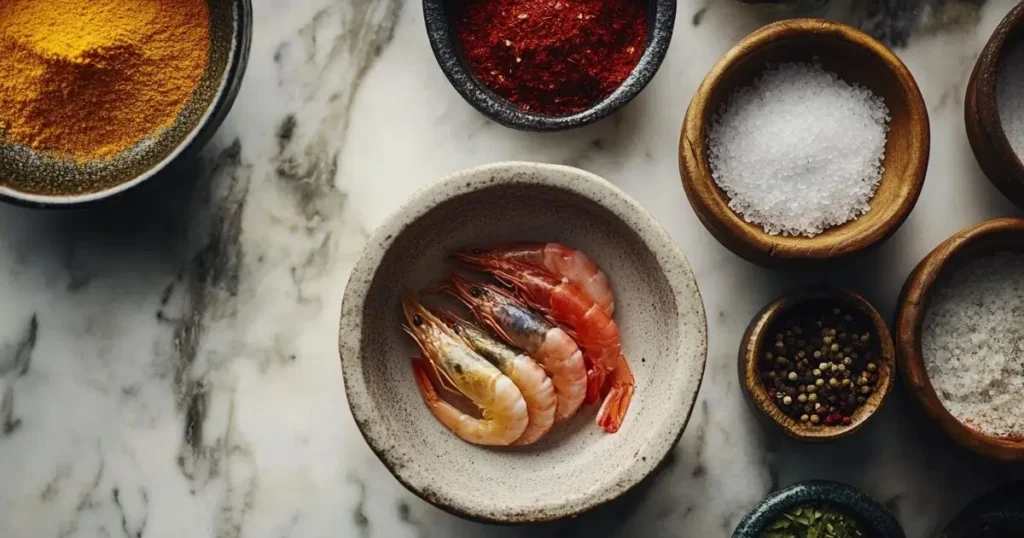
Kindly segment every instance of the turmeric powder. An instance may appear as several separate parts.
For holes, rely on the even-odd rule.
[[[21,145],[80,162],[109,159],[173,124],[203,77],[209,54],[209,6],[202,0],[0,0],[0,143]]]

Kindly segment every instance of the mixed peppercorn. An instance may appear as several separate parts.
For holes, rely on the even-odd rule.
[[[768,394],[782,412],[805,425],[837,426],[851,424],[854,411],[862,405],[875,390],[878,379],[878,340],[870,320],[859,311],[822,305],[815,305],[800,312],[795,312],[778,320],[772,327],[762,349],[762,356],[759,362],[759,374]]]

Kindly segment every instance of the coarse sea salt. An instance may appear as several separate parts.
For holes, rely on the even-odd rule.
[[[709,155],[713,178],[729,197],[729,206],[747,222],[758,225],[771,235],[814,236],[828,228],[853,220],[867,212],[883,172],[883,161],[890,114],[883,100],[864,87],[849,83],[815,63],[787,63],[769,67],[749,86],[735,90],[714,118],[708,133]]]
[[[997,110],[1003,130],[1007,137],[1013,150],[1019,157],[1024,158],[1024,38],[1007,44],[1003,51],[997,68],[996,87],[996,94]]]
[[[987,434],[1003,437],[1024,436],[1024,252],[1000,252],[975,259],[941,277],[928,304],[921,334],[923,358],[928,375],[940,400],[949,412],[962,422]]]

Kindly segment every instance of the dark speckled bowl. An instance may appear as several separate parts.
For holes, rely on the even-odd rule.
[[[830,481],[808,481],[795,484],[770,495],[751,510],[741,521],[733,533],[733,538],[759,538],[761,532],[787,509],[809,503],[827,503],[860,520],[871,538],[905,538],[905,533],[890,512],[869,497],[852,486]]]
[[[528,131],[555,131],[577,127],[594,122],[611,114],[633,99],[651,80],[659,68],[665,56],[672,36],[676,9],[676,0],[647,0],[647,48],[633,71],[617,90],[585,111],[565,116],[551,116],[527,112],[492,92],[472,74],[464,59],[460,45],[451,25],[451,0],[423,0],[424,15],[429,40],[440,67],[456,90],[474,107],[489,118],[508,127]]]
[[[976,538],[980,536],[1008,538],[1024,536],[1024,482],[1017,482],[1003,486],[985,494],[972,502],[959,513],[943,532],[940,538]],[[991,534],[982,534],[986,528]]]

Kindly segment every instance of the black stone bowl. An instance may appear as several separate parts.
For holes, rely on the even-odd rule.
[[[852,486],[830,481],[808,481],[798,483],[771,494],[751,510],[741,521],[733,533],[733,538],[759,538],[762,531],[779,517],[788,509],[808,503],[821,503],[830,505],[859,520],[871,538],[905,538],[905,533],[890,512],[869,497]]]
[[[673,32],[677,0],[646,0],[647,34],[647,47],[633,71],[614,92],[588,109],[571,115],[553,116],[527,112],[494,93],[473,75],[464,58],[461,46],[452,26],[452,0],[422,0],[428,37],[438,63],[450,82],[463,98],[484,115],[505,126],[526,131],[552,131],[570,129],[594,122],[611,114],[632,100],[651,80],[659,68],[666,54]]]
[[[1024,482],[1017,482],[1002,486],[979,497],[964,508],[953,520],[942,533],[940,538],[966,538],[991,537],[1008,538],[1024,536]]]
[[[253,9],[250,0],[207,0],[210,13],[210,51],[207,65],[199,84],[172,126],[148,140],[108,160],[81,163],[54,158],[22,146],[0,144],[0,201],[37,208],[79,208],[115,197],[155,178],[172,176],[176,165],[195,157],[211,138],[226,117],[239,91],[247,64],[253,34]]]

